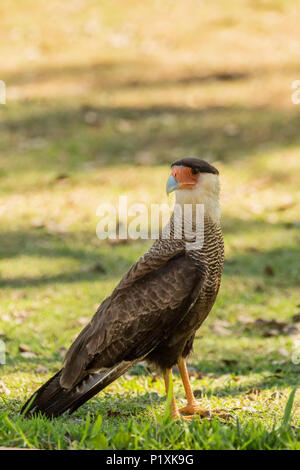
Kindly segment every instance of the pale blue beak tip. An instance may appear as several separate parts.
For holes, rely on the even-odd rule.
[[[168,179],[166,185],[166,189],[167,195],[177,189],[178,189],[178,183],[174,176],[171,174]]]

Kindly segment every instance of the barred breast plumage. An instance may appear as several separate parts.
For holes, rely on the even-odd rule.
[[[172,334],[147,356],[147,360],[156,364],[162,369],[171,367],[177,363],[178,359],[181,355],[184,357],[188,356],[192,349],[195,334],[208,315],[213,306],[220,287],[221,280],[224,262],[224,245],[221,225],[212,221],[209,217],[205,217],[204,220],[203,244],[202,248],[188,251],[187,255],[201,266],[205,265],[206,271],[204,281],[194,305],[190,310],[180,325]],[[170,243],[183,243],[184,249],[186,249],[186,236],[180,241],[174,239],[173,216],[170,221],[171,227],[171,238]],[[195,233],[195,222],[192,225],[192,232]],[[188,233],[188,240],[192,236]]]

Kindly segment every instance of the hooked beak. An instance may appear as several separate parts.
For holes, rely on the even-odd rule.
[[[166,185],[166,189],[167,195],[175,190],[179,188],[179,184],[178,183],[174,176],[171,174],[168,179]]]

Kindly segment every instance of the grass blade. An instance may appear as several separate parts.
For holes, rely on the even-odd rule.
[[[286,429],[287,425],[288,426],[291,416],[293,405],[295,394],[297,390],[297,387],[295,387],[291,392],[287,401],[286,405],[282,422],[281,427],[281,428]]]

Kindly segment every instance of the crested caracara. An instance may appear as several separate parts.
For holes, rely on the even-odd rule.
[[[68,351],[61,370],[42,386],[22,408],[26,415],[40,412],[49,417],[56,417],[67,411],[71,413],[131,368],[135,363],[144,360],[156,365],[163,373],[167,393],[172,366],[178,364],[187,399],[187,406],[179,411],[173,394],[171,405],[171,414],[174,419],[182,415],[188,418],[196,413],[205,416],[209,413],[200,408],[195,399],[190,384],[185,361],[192,349],[195,334],[209,313],[215,301],[219,289],[223,267],[224,253],[223,239],[220,222],[219,187],[218,170],[207,162],[196,158],[185,158],[172,164],[170,177],[167,182],[167,193],[175,191],[177,208],[190,203],[193,210],[189,212],[191,219],[190,224],[185,224],[182,216],[181,237],[176,232],[174,211],[168,224],[169,237],[160,236],[151,247],[131,268],[123,277],[110,296],[104,300],[89,323],[81,332]],[[195,236],[195,208],[198,203],[204,206],[203,227],[203,243],[192,249],[188,245]]]

